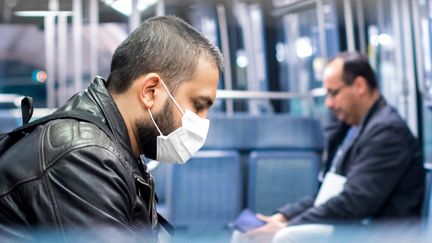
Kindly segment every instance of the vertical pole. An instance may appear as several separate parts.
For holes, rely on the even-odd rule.
[[[58,93],[57,91],[58,96],[57,105],[61,105],[68,99],[67,86],[67,56],[67,15],[63,14],[58,15],[57,31],[58,33],[57,45],[58,49],[57,52],[57,56],[58,62],[57,60],[58,70],[57,74],[58,76]]]
[[[74,86],[72,93],[76,93],[82,89],[82,0],[73,0],[73,36],[74,46],[73,44],[74,52]],[[70,96],[71,94],[67,94]]]
[[[98,73],[98,33],[99,15],[98,17],[99,11],[98,0],[90,0],[89,4],[90,24],[90,73],[92,78],[96,76]]]
[[[131,14],[129,18],[129,32],[131,32],[139,26],[140,22],[140,13],[138,9],[138,0],[132,0],[131,8]]]
[[[327,55],[327,45],[326,41],[325,22],[324,9],[322,0],[317,0],[317,15],[319,34],[320,56],[326,60],[327,60],[328,56]]]
[[[55,14],[50,14],[44,17],[45,41],[45,51],[46,65],[47,75],[46,86],[47,108],[56,108],[56,96],[55,85],[56,79],[55,68],[56,70],[55,61],[55,51],[56,47],[55,38]],[[58,0],[50,0],[48,8],[51,11],[58,11]]]
[[[418,110],[418,106],[416,97],[417,93],[416,91],[415,66],[415,58],[413,45],[414,45],[412,37],[413,33],[411,18],[411,11],[410,6],[408,0],[400,0],[402,4],[397,4],[400,15],[397,17],[401,16],[402,27],[404,35],[402,36],[404,44],[403,53],[404,51],[404,60],[405,64],[404,71],[405,75],[406,75],[402,81],[403,83],[403,88],[405,91],[403,92],[404,100],[405,117],[410,128],[414,135],[418,136],[419,129],[418,126],[419,125],[417,112]]]
[[[225,64],[223,75],[224,75],[224,86],[225,90],[232,90],[232,72],[231,67],[230,52],[228,35],[228,31],[226,15],[225,8],[222,4],[217,4],[217,13],[220,31],[221,37],[221,44],[224,62]],[[226,99],[225,101],[226,107],[226,111],[227,115],[231,116],[234,112],[234,105],[232,99]]]
[[[344,0],[344,14],[345,24],[347,39],[347,47],[348,51],[355,51],[354,33],[353,22],[352,9],[351,4],[351,0]]]
[[[364,8],[363,1],[356,1],[357,17],[358,26],[359,32],[360,50],[362,53],[366,53],[367,52],[366,41],[365,25]]]
[[[156,16],[164,16],[165,14],[165,1],[163,0],[158,0],[156,7]]]

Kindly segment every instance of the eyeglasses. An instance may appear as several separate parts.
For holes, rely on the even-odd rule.
[[[327,89],[327,95],[333,98],[337,96],[343,88],[347,87],[347,85],[346,84],[342,84],[339,88],[335,89]]]

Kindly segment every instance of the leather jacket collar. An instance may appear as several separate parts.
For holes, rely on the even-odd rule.
[[[69,109],[80,110],[83,112],[89,112],[101,119],[101,121],[107,125],[112,132],[115,140],[128,152],[132,155],[133,154],[126,126],[122,117],[112,97],[106,88],[106,81],[98,75],[89,85],[87,89],[77,94],[73,97],[62,107],[58,110],[71,110]]]

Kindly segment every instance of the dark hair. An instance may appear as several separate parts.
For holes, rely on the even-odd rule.
[[[358,52],[342,52],[333,58],[332,61],[339,58],[343,60],[343,79],[344,83],[348,85],[352,85],[353,81],[359,76],[365,78],[370,89],[370,90],[374,90],[378,88],[378,84],[377,79],[375,73],[369,63],[367,56],[362,54]]]
[[[148,19],[143,23],[127,37],[114,52],[111,64],[111,71],[107,81],[107,87],[110,92],[117,93],[121,93],[127,90],[135,79],[142,75],[153,72],[158,73],[162,78],[173,94],[180,83],[190,78],[194,75],[198,62],[203,58],[217,67],[220,73],[222,69],[222,58],[219,49],[216,47],[198,31],[184,21],[174,16],[162,16]]]

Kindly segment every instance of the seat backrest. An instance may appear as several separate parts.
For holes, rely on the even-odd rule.
[[[0,110],[0,133],[4,132],[2,133],[8,132],[16,128],[21,125],[22,125],[20,110],[16,109],[12,110]]]
[[[249,164],[249,172],[247,206],[253,210],[266,214],[272,214],[278,208],[287,203],[294,202],[306,196],[312,196],[318,191],[318,173],[319,157],[318,153],[311,151],[256,151],[251,153]]]
[[[246,207],[249,202],[255,209],[275,210],[281,204],[295,200],[305,195],[313,194],[317,186],[317,173],[319,161],[319,155],[323,147],[323,138],[319,120],[312,118],[292,117],[288,115],[271,114],[264,116],[254,116],[242,114],[236,114],[232,116],[221,116],[217,115],[210,118],[211,122],[209,133],[203,149],[198,153],[185,165],[178,165],[170,166],[164,174],[155,170],[156,183],[163,184],[163,180],[167,180],[164,188],[156,186],[159,192],[162,203],[160,207],[165,209],[166,215],[176,227],[184,226],[190,228],[201,225],[207,225],[222,226],[236,217],[240,209]],[[278,179],[272,184],[279,186],[265,190],[260,185],[262,180],[273,177]],[[266,164],[261,162],[266,160],[263,155],[270,155],[271,161]],[[286,183],[290,184],[280,192],[276,190]],[[164,195],[160,194],[166,189],[165,207],[163,203]],[[251,151],[256,151],[255,155],[249,158]],[[291,178],[298,178],[287,182],[287,175]],[[297,186],[300,180],[304,186]],[[262,168],[266,171],[263,175]],[[277,159],[272,158],[276,155]]]
[[[214,150],[224,150],[229,149],[242,151],[261,150],[322,150],[324,142],[319,121],[317,119],[304,117],[294,117],[287,115],[272,114],[264,116],[236,115],[230,117],[226,116],[218,116],[212,117],[208,137],[203,149]]]
[[[169,164],[165,163],[159,163],[157,167],[152,170],[151,171],[152,176],[154,177],[155,185],[156,192],[159,200],[159,204],[164,204],[166,199],[166,190],[167,186],[166,184],[166,180]]]
[[[199,227],[204,227],[223,228],[237,216],[241,209],[242,197],[242,186],[241,165],[238,151],[200,151],[186,164],[181,166],[175,165],[169,167],[167,182],[169,186],[168,188],[166,202],[167,215],[171,223],[178,228]]]

